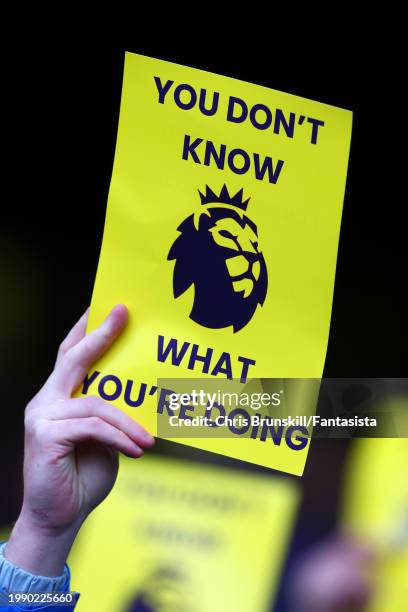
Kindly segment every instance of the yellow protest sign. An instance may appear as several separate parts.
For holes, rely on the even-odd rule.
[[[117,345],[91,371],[81,392],[97,394],[115,403],[155,433],[160,388],[157,379],[210,378],[244,382],[252,378],[321,378],[328,339],[339,232],[351,134],[352,112],[328,105],[212,73],[126,52],[118,136],[103,241],[91,308],[89,328],[96,327],[115,303],[126,303],[131,314],[129,326]],[[308,450],[307,430],[303,427],[289,431],[265,429],[266,441],[257,434],[245,439],[182,438],[181,443],[301,475]]]
[[[145,610],[156,612],[222,612],[226,610],[260,612],[268,610],[276,591],[298,502],[298,490],[294,482],[278,478],[149,455],[136,463],[126,459],[122,460],[118,482],[108,499],[91,515],[82,529],[69,560],[72,573],[72,587],[81,592],[77,611],[96,612],[134,612]]]
[[[378,563],[374,569],[373,582],[375,589],[373,599],[366,612],[405,612],[408,599],[408,487],[406,475],[406,466],[408,462],[408,439],[388,439],[369,439],[357,441],[351,457],[345,494],[343,524],[345,530],[355,535],[358,539],[371,545],[378,554]],[[394,401],[394,411],[397,408]]]

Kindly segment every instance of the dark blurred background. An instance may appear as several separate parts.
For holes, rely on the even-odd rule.
[[[237,78],[353,110],[354,120],[350,160],[339,249],[332,319],[325,371],[327,377],[406,377],[406,226],[403,221],[403,196],[397,193],[398,178],[405,173],[399,160],[395,74],[391,70],[395,58],[390,47],[388,57],[377,39],[352,45],[347,31],[318,42],[310,35],[301,40],[295,53],[291,35],[276,37],[273,30],[258,37],[232,36],[232,46],[216,31],[205,39],[170,33],[167,37],[135,34],[113,45],[74,37],[37,39],[8,48],[4,70],[6,112],[3,116],[3,128],[12,128],[7,150],[8,170],[4,178],[0,232],[1,246],[1,370],[2,409],[0,459],[0,526],[16,519],[21,501],[21,466],[23,447],[23,412],[26,404],[51,371],[58,344],[90,302],[102,238],[105,211],[114,154],[120,100],[124,53],[125,49]],[[302,482],[304,499],[289,559],[330,531],[336,519],[339,485],[348,444],[345,440],[314,440]],[[202,461],[212,461],[240,468],[267,470],[161,442],[158,451]]]

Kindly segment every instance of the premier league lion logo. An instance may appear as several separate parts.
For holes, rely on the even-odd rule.
[[[170,249],[167,260],[175,260],[173,283],[174,298],[178,298],[193,284],[195,292],[190,318],[200,325],[210,328],[221,328],[232,326],[235,333],[243,328],[251,319],[258,305],[263,305],[266,296],[268,282],[266,265],[259,243],[257,227],[245,214],[249,200],[242,201],[243,189],[231,197],[225,184],[217,196],[207,185],[205,195],[200,192],[202,208],[184,220],[177,229],[180,233]]]

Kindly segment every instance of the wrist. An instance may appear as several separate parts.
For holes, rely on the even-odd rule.
[[[62,575],[68,554],[81,524],[56,529],[37,525],[23,509],[13,529],[12,533],[4,551],[5,558],[13,564],[22,569],[33,574],[46,577],[54,577]]]

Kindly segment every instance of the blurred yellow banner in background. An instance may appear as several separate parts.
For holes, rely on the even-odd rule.
[[[343,527],[360,541],[365,542],[378,553],[379,559],[373,573],[373,582],[375,589],[372,603],[367,607],[367,612],[403,612],[407,611],[408,593],[408,484],[406,472],[408,461],[408,439],[368,439],[356,441],[350,460],[348,478],[346,482],[343,523]],[[405,398],[405,411],[408,406]]]
[[[223,380],[255,378],[320,378],[323,370],[329,331],[338,242],[352,126],[352,112],[343,109],[219,75],[131,53],[126,53],[118,136],[101,253],[92,302],[89,329],[96,327],[115,303],[126,303],[132,315],[126,332],[90,374],[82,392],[96,394],[113,401],[152,432],[156,433],[157,379],[213,376]],[[300,475],[304,468],[309,443],[291,446],[283,434],[276,441],[269,431],[266,442],[258,438],[223,440],[183,438],[182,443]]]
[[[251,472],[238,471],[156,456],[145,456],[140,462],[122,461],[118,481],[111,495],[88,519],[82,530],[69,559],[72,575],[72,588],[81,592],[78,608],[79,612],[213,612],[263,612],[268,610],[277,588],[298,503],[298,488],[293,481]]]

